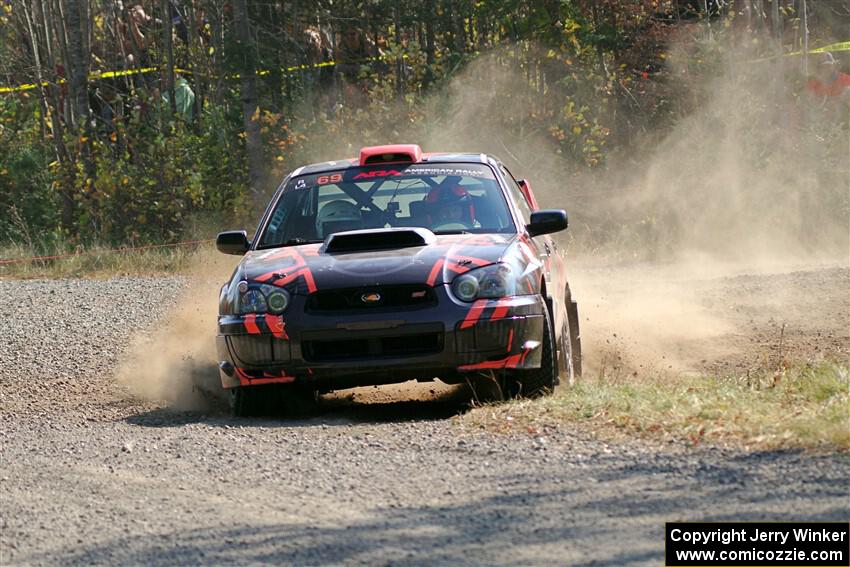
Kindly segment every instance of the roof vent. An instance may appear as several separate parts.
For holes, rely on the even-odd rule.
[[[436,236],[429,230],[422,228],[392,228],[388,229],[375,229],[359,230],[335,233],[328,236],[324,246],[324,253],[332,254],[403,248],[425,246],[436,242]]]
[[[363,166],[366,165],[388,163],[415,163],[420,161],[422,157],[422,151],[420,146],[415,144],[398,144],[396,145],[390,145],[367,147],[362,148],[360,152],[359,165]]]

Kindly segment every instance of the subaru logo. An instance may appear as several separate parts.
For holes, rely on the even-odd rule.
[[[369,304],[379,303],[382,298],[380,294],[376,292],[369,292],[361,295],[361,302]]]

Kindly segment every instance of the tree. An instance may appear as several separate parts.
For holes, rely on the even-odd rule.
[[[249,180],[249,187],[255,209],[260,210],[264,207],[264,189],[265,171],[263,153],[263,143],[260,130],[259,113],[260,109],[257,88],[256,46],[253,38],[247,4],[247,0],[237,0],[233,2],[237,50],[238,66],[241,78],[241,97]]]

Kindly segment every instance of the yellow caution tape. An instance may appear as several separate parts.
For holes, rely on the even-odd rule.
[[[127,76],[155,72],[160,71],[156,66],[136,69],[113,71],[94,72],[89,75],[89,80],[94,80]],[[284,73],[289,73],[306,70],[320,68],[330,67],[340,64],[334,61],[329,61],[313,64],[305,64],[288,67],[280,69]],[[0,94],[25,91],[37,88],[39,84],[31,83],[10,87],[0,87]],[[392,59],[392,57],[385,56],[365,59],[356,61],[355,63],[365,63],[372,62],[384,59]],[[256,72],[258,76],[265,76],[271,74],[271,70],[260,70]],[[175,72],[183,74],[194,74],[189,70],[175,68]],[[226,79],[240,79],[240,74],[226,75]],[[41,85],[43,88],[49,86],[50,82],[44,81]],[[66,79],[59,79],[56,83],[61,84],[66,83]],[[403,55],[404,60],[408,58],[408,55]]]
[[[782,57],[789,57],[807,54],[815,54],[829,52],[850,51],[850,42],[840,42],[820,47],[821,48],[810,49],[807,51],[801,50],[782,54]],[[780,55],[775,55],[747,61],[746,63],[751,63],[762,62],[777,59]]]
[[[156,66],[136,69],[113,71],[94,72],[89,75],[89,80],[94,80],[127,76],[160,71]],[[831,44],[806,51],[799,51],[783,54],[783,57],[796,56],[806,54],[815,54],[827,52],[850,51],[850,41]],[[330,61],[313,64],[305,64],[292,66],[280,69],[284,73],[289,73],[312,69],[330,67],[340,64],[334,61]],[[0,94],[25,91],[37,88],[39,84],[29,83],[11,87],[0,87]],[[366,63],[381,60],[393,60],[393,56],[385,56],[359,60],[354,63]],[[779,56],[770,56],[749,61],[750,63],[766,61],[774,59]],[[183,74],[194,74],[189,70],[175,68],[175,72]],[[263,76],[271,74],[271,70],[259,70],[256,75]],[[226,79],[240,79],[240,74],[227,75]],[[49,86],[50,82],[44,81],[40,86],[45,87]],[[66,79],[59,79],[56,83],[61,84],[65,83]],[[402,59],[408,59],[408,54],[403,54]]]
[[[811,49],[806,52],[810,54],[815,53],[833,52],[842,51],[850,51],[850,41],[842,42],[836,43],[819,48],[815,49]],[[789,55],[800,55],[805,53],[802,50],[797,52],[786,54]]]

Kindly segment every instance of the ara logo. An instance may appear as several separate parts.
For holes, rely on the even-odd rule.
[[[382,297],[379,293],[375,292],[368,292],[361,295],[361,302],[368,304],[375,304],[380,303]]]
[[[379,177],[393,176],[402,175],[402,172],[395,170],[376,170],[369,172],[360,172],[354,176],[354,180],[363,179],[369,179]]]

